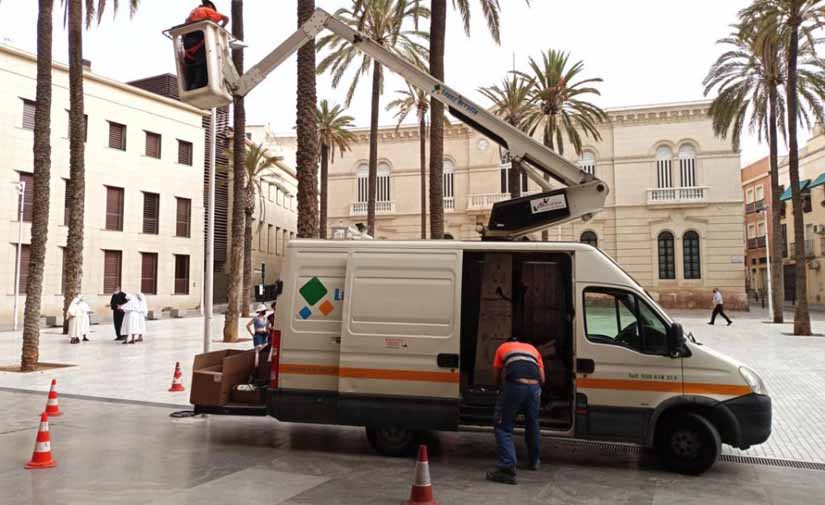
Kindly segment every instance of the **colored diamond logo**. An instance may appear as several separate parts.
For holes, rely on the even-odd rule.
[[[328,300],[326,300],[319,308],[321,312],[324,316],[328,316],[330,313],[334,311],[334,305]]]
[[[299,316],[303,318],[302,319],[306,320],[307,319],[312,315],[312,311],[307,307],[303,307],[299,312]]]
[[[317,277],[314,277],[306,282],[299,291],[300,293],[310,306],[314,305],[324,297],[329,292]]]

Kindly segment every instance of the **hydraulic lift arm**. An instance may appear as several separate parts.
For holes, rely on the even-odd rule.
[[[366,36],[354,30],[322,9],[316,9],[311,18],[291,36],[241,77],[234,73],[224,73],[228,85],[234,94],[244,96],[257,86],[276,68],[305,44],[316,37],[323,29],[328,29],[400,76],[410,83],[444,104],[454,116],[508,150],[512,158],[521,162],[533,180],[544,189],[544,193],[498,203],[494,205],[489,225],[483,234],[488,238],[513,239],[577,218],[588,219],[603,208],[608,191],[607,185],[549,149],[518,129],[510,125],[408,61],[392,53]],[[553,190],[540,174],[547,175],[567,187]]]

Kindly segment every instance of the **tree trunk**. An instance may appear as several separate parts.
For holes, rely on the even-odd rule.
[[[430,191],[430,235],[432,239],[442,239],[444,232],[443,183],[444,127],[444,105],[437,100],[431,100],[430,147],[430,179],[429,183]],[[431,0],[430,58],[430,73],[437,79],[443,82],[445,77],[444,64],[446,29],[446,0]]]
[[[46,246],[48,233],[50,169],[51,165],[50,125],[52,85],[52,20],[53,0],[39,0],[37,32],[37,73],[35,123],[33,148],[34,164],[33,212],[31,234],[30,258],[23,326],[23,340],[21,356],[21,371],[34,371],[39,361],[39,333],[41,302]]]
[[[69,220],[67,242],[64,251],[63,280],[64,278],[63,333],[68,334],[68,322],[66,312],[71,301],[81,292],[82,284],[85,199],[85,154],[86,124],[84,108],[83,53],[82,39],[83,19],[82,0],[70,0],[68,21],[69,49],[70,133],[70,177],[67,189],[69,193]]]
[[[777,117],[777,89],[774,85],[769,88],[769,132],[770,154],[770,190],[771,206],[770,233],[772,237],[770,245],[770,261],[771,275],[769,281],[771,288],[772,304],[773,312],[771,316],[774,323],[784,323],[784,295],[781,216],[781,211],[784,204],[780,199],[778,157]]]
[[[508,182],[511,198],[514,199],[521,197],[521,175],[522,171],[521,162],[511,158],[511,167],[508,176]]]
[[[419,115],[420,159],[420,195],[421,203],[420,207],[421,211],[421,239],[426,241],[427,235],[427,205],[426,182],[426,170],[427,160],[426,145],[427,143],[426,138],[427,130],[426,117],[423,113]]]
[[[297,62],[297,147],[296,158],[298,185],[298,238],[316,238],[318,234],[317,160],[318,154],[317,125],[315,120],[316,98],[316,53],[314,40],[310,40],[298,51]],[[315,8],[315,0],[298,0],[298,27],[311,17]]]
[[[239,312],[242,301],[243,261],[244,244],[245,196],[245,118],[244,97],[234,96],[233,137],[233,197],[232,220],[232,237],[230,253],[230,269],[228,281],[228,304],[223,335],[225,342],[233,342],[238,340]],[[232,34],[241,41],[244,37],[243,26],[243,0],[232,0]],[[239,74],[243,74],[244,59],[243,48],[233,50],[232,57]]]
[[[378,127],[379,115],[382,66],[377,61],[373,61],[373,76],[371,110],[369,154],[368,177],[368,210],[367,215],[368,235],[375,237],[375,223],[377,187]]]
[[[797,63],[799,39],[798,32],[798,25],[792,26],[790,44],[788,52],[788,76],[787,95],[789,147],[789,172],[792,191],[795,252],[794,250],[796,281],[796,295],[797,301],[794,320],[794,335],[811,335],[811,328],[807,296],[807,278],[806,274],[804,220],[801,191],[799,185],[799,162],[797,132],[798,106],[797,73]]]
[[[252,264],[252,230],[254,207],[251,210],[247,207],[245,211],[244,229],[243,278],[243,287],[241,311],[241,317],[250,317],[250,306],[252,302],[253,285],[252,276],[253,267]]]
[[[320,213],[319,234],[321,239],[327,239],[328,191],[328,169],[330,146],[323,144],[321,148],[320,185],[320,189],[321,193],[320,198]]]

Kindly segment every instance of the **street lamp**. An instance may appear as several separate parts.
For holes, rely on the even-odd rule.
[[[24,181],[10,182],[17,187],[18,195],[18,227],[17,250],[15,268],[14,297],[13,312],[13,331],[18,331],[19,288],[21,273],[22,241],[22,236],[25,196],[25,187],[26,185]]]
[[[768,208],[763,208],[760,213],[764,214],[766,235],[765,236],[766,240],[767,280],[767,290],[768,304],[769,318],[773,321],[773,311],[772,288],[771,265],[771,255],[768,222]]]

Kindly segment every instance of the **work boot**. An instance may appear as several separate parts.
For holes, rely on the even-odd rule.
[[[490,481],[514,485],[517,484],[515,470],[512,468],[496,468],[495,470],[491,471],[486,474],[486,479]]]
[[[86,342],[91,341],[84,335],[82,339],[83,342]]]
[[[538,462],[528,464],[527,469],[531,471],[538,471],[540,468],[540,461],[536,461]]]

